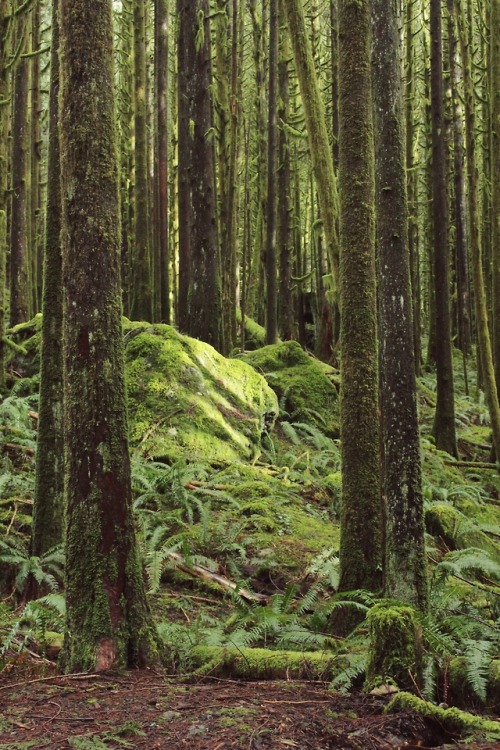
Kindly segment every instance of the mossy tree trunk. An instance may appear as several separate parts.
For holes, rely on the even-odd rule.
[[[10,326],[29,320],[30,314],[30,276],[28,248],[28,202],[27,187],[29,143],[28,105],[29,91],[29,61],[24,55],[27,51],[28,15],[22,11],[16,16],[16,48],[19,52],[13,75],[12,130],[12,184],[10,262]],[[24,0],[19,0],[15,7],[19,10],[24,4]]]
[[[49,120],[49,140],[43,294],[42,310],[43,314],[42,331],[39,415],[36,461],[36,475],[32,531],[32,554],[40,556],[62,541],[64,508],[63,495],[64,488],[63,397],[63,357],[62,353],[63,307],[61,242],[61,203],[58,99],[60,82],[59,69],[59,30],[58,3],[54,1],[52,11],[52,27]]]
[[[334,289],[338,291],[339,247],[337,225],[339,213],[336,179],[334,171],[332,150],[327,133],[325,109],[314,64],[311,43],[306,27],[302,0],[284,0],[284,7],[289,28],[294,60],[299,83],[308,135],[310,153],[317,189],[321,218],[323,223],[330,269],[334,279]]]
[[[434,267],[436,329],[439,333],[439,346],[436,346],[437,398],[433,432],[438,448],[457,457],[457,448],[455,426],[453,366],[452,359],[448,232],[447,172],[445,131],[443,67],[442,8],[442,0],[431,0],[430,5],[431,51],[431,88],[433,200]]]
[[[500,456],[500,407],[495,377],[489,328],[487,301],[482,257],[481,232],[481,220],[479,208],[479,177],[478,172],[479,150],[476,144],[477,133],[476,128],[475,96],[470,47],[465,35],[463,12],[460,0],[455,1],[455,18],[459,34],[464,74],[465,102],[465,136],[466,144],[471,258],[478,347],[481,364],[484,389],[490,415],[493,437],[493,445],[497,457]]]
[[[167,103],[168,95],[168,0],[155,0],[155,66],[156,76],[155,80],[156,102],[156,153],[155,168],[157,209],[156,213],[157,223],[156,227],[158,251],[158,272],[155,284],[158,291],[160,320],[165,323],[170,324],[170,290],[169,267],[168,216],[168,135]]]
[[[279,105],[278,114],[279,129],[278,146],[278,216],[277,245],[279,256],[279,294],[278,299],[279,329],[282,339],[287,340],[294,338],[293,296],[291,286],[293,248],[292,243],[291,210],[291,159],[289,138],[286,127],[288,123],[290,111],[290,80],[289,65],[291,53],[288,32],[285,28],[281,30],[278,70],[279,93],[278,100]],[[281,13],[284,5],[281,1]]]
[[[131,307],[131,318],[138,320],[152,321],[153,313],[152,263],[150,240],[150,212],[149,199],[148,166],[147,77],[146,54],[146,9],[145,0],[134,0],[133,14],[134,46],[134,144],[135,169],[134,180],[134,240],[131,287],[132,302]]]
[[[190,141],[191,137],[188,92],[188,75],[186,58],[189,34],[189,20],[184,20],[185,0],[176,0],[178,30],[177,47],[177,98],[178,110],[177,125],[178,167],[177,171],[178,177],[177,191],[178,195],[177,213],[178,217],[178,291],[177,318],[176,323],[181,331],[187,331],[188,299],[191,271],[190,202],[189,177]]]
[[[266,238],[265,260],[266,272],[266,344],[275,344],[278,338],[277,297],[276,227],[277,223],[277,160],[276,156],[277,140],[278,69],[279,23],[279,0],[270,0],[269,29],[269,62],[268,115],[267,172]]]
[[[183,135],[187,149],[184,161],[179,160],[179,179],[187,180],[188,196],[188,210],[187,229],[189,235],[190,265],[189,285],[187,301],[186,332],[212,345],[217,349],[222,348],[221,327],[221,293],[219,261],[215,167],[212,108],[210,94],[212,81],[211,62],[211,35],[208,0],[198,0],[191,2],[183,0],[179,8],[179,73],[181,60],[183,64],[182,75],[184,79],[182,95],[186,97],[187,117],[183,125],[188,127],[188,133]]]
[[[417,411],[414,340],[408,235],[408,219],[405,162],[403,95],[399,25],[395,4],[386,0],[372,0],[373,36],[373,102],[375,142],[380,359],[380,395],[383,463],[382,482],[386,511],[384,586],[386,596],[426,610],[427,604],[427,584],[419,432]]]
[[[382,583],[382,514],[380,478],[377,346],[375,267],[374,163],[371,78],[370,4],[367,0],[339,0],[339,83],[340,161],[339,166],[340,230],[341,376],[342,502],[341,515],[340,590],[365,589],[378,590]]]
[[[39,230],[40,222],[40,203],[41,193],[40,186],[41,142],[40,125],[41,119],[40,104],[40,32],[41,10],[39,0],[35,1],[32,8],[31,29],[31,56],[30,63],[31,71],[30,94],[30,106],[31,110],[30,119],[30,228],[28,233],[31,250],[30,254],[31,264],[31,306],[32,314],[39,312],[41,308],[42,274],[42,247]]]
[[[61,136],[61,185],[63,205],[62,249],[64,289],[64,376],[66,475],[65,487],[67,514],[66,559],[67,634],[63,660],[66,671],[103,670],[124,666],[146,666],[157,662],[156,642],[135,541],[131,502],[130,464],[128,451],[121,316],[119,204],[115,116],[112,17],[112,0],[60,0],[61,75],[60,118]]]
[[[455,254],[457,325],[457,345],[465,355],[469,355],[471,343],[470,299],[469,288],[469,271],[467,217],[467,194],[465,173],[464,116],[461,98],[461,82],[462,74],[458,50],[458,43],[456,29],[453,20],[453,0],[448,0],[448,31],[450,54],[450,70],[453,110],[453,156],[454,190],[455,246]]]
[[[9,113],[9,82],[7,66],[8,39],[7,34],[9,26],[9,5],[8,0],[0,0],[0,392],[5,386],[5,361],[4,345],[5,329],[6,299],[5,295],[6,285],[7,235],[7,166],[8,160],[7,145],[8,141],[7,136]]]
[[[500,0],[492,0],[491,7],[491,19],[490,38],[491,50],[490,54],[491,64],[490,92],[492,110],[491,119],[491,152],[492,166],[491,170],[492,176],[492,251],[493,273],[493,346],[497,393],[500,393]]]

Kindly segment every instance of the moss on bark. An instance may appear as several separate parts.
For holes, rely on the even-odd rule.
[[[146,599],[141,567],[138,559],[132,517],[121,316],[119,209],[115,119],[111,0],[62,0],[60,7],[62,82],[60,104],[61,146],[61,184],[63,200],[64,356],[64,378],[66,473],[65,489],[67,508],[66,567],[67,630],[63,660],[66,671],[101,670],[122,666],[147,666],[159,659],[156,637]]]
[[[421,683],[422,669],[421,629],[416,619],[414,609],[394,602],[381,602],[373,607],[369,612],[367,618],[370,635],[370,646],[365,687],[369,690],[374,687],[380,678],[384,683],[389,679],[393,680],[401,687],[413,688],[413,680]]]

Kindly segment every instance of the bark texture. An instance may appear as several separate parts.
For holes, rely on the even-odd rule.
[[[60,155],[58,122],[59,72],[59,24],[57,2],[53,2],[52,16],[51,69],[49,113],[49,139],[46,224],[42,312],[43,316],[42,330],[39,417],[37,440],[36,475],[32,530],[32,553],[39,556],[63,541],[64,494],[63,391],[63,364],[62,345],[63,323],[63,291],[62,282]]]
[[[5,296],[6,280],[7,232],[7,163],[8,159],[7,148],[7,134],[9,107],[9,90],[7,68],[7,59],[8,41],[7,37],[8,23],[8,13],[9,7],[8,0],[0,0],[0,391],[4,388],[5,384],[4,338],[5,334],[6,300]]]
[[[444,100],[441,0],[431,0],[430,6],[431,50],[431,81],[432,153],[434,260],[435,305],[436,327],[439,337],[439,344],[436,348],[437,398],[433,431],[437,447],[457,457],[454,404],[454,390],[452,358],[450,297],[448,242],[448,211]]]
[[[395,4],[386,0],[372,0],[373,38],[373,84],[375,143],[379,313],[380,365],[380,395],[383,463],[382,482],[386,511],[384,586],[385,596],[426,610],[427,605],[427,585],[419,433],[417,411],[414,344],[413,335],[405,159],[403,92],[400,39]]]
[[[341,573],[340,590],[365,589],[376,590],[381,586],[382,554],[382,523],[379,454],[378,380],[375,271],[374,170],[372,108],[370,65],[370,3],[366,0],[339,0],[339,90],[340,154],[339,173],[341,262],[340,267],[341,339],[341,376],[342,496],[340,562]]]
[[[64,375],[66,474],[65,488],[67,511],[66,567],[67,633],[64,652],[64,666],[67,671],[102,670],[125,666],[147,666],[157,660],[156,643],[136,547],[132,516],[121,320],[119,205],[115,122],[111,0],[61,0],[61,87],[60,110],[61,142],[61,184],[63,208],[64,348]]]

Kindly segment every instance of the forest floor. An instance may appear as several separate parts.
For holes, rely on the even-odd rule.
[[[315,682],[250,682],[216,679],[188,683],[159,673],[140,671],[119,675],[96,675],[35,677],[15,670],[9,674],[0,674],[0,748],[14,750],[115,750],[130,748],[146,750],[182,748],[193,750],[285,750],[290,747],[299,750],[400,750],[465,747],[458,739],[413,713],[386,715],[382,712],[387,699],[359,693],[342,694],[329,691],[326,684]],[[469,740],[466,746],[475,750],[499,750],[500,744]]]

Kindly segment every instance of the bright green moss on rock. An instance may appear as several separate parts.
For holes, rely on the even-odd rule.
[[[494,560],[500,561],[500,551],[497,543],[479,528],[469,516],[461,512],[451,505],[443,503],[435,503],[427,508],[425,515],[425,523],[427,531],[435,537],[441,538],[450,549],[462,549],[472,547],[479,548],[490,554]]]
[[[172,462],[181,458],[218,464],[227,464],[244,459],[254,459],[260,452],[261,435],[271,428],[278,411],[277,399],[262,377],[242,361],[225,359],[210,346],[200,341],[181,335],[172,327],[165,325],[147,326],[125,321],[125,354],[131,445],[140,449],[143,454]]]
[[[296,340],[267,346],[252,352],[246,353],[241,359],[262,373],[271,387],[279,398],[282,416],[293,422],[306,422],[315,424],[331,436],[338,437],[338,394],[332,378],[337,374],[331,367],[307,354]]]

